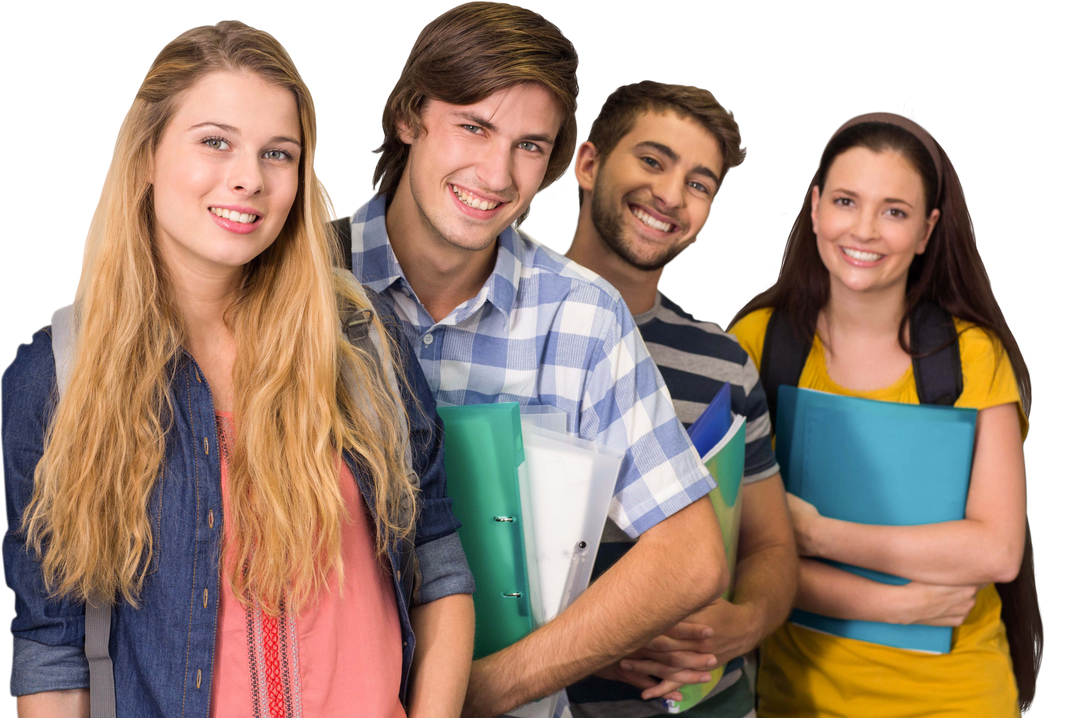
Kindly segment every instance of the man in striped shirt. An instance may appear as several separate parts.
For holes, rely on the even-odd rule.
[[[447,716],[456,715],[464,696],[464,715],[490,717],[557,691],[643,645],[656,634],[721,595],[727,581],[721,533],[707,494],[716,484],[701,463],[675,413],[668,392],[635,327],[632,316],[615,289],[593,273],[521,235],[512,224],[523,217],[537,191],[555,180],[569,165],[575,148],[576,52],[556,27],[529,10],[495,3],[469,3],[444,13],[423,30],[386,105],[382,153],[376,171],[379,193],[351,217],[352,268],[357,277],[392,305],[436,399],[457,405],[504,401],[555,406],[567,414],[570,434],[625,452],[608,517],[639,543],[560,615],[510,647],[474,662],[467,688],[438,673],[412,679],[411,691],[440,696]],[[441,640],[471,655],[471,639],[458,622],[439,615]],[[673,576],[669,567],[689,552],[692,567]],[[422,606],[412,607],[412,621],[430,621]]]
[[[698,321],[657,290],[664,266],[697,239],[727,170],[741,163],[745,154],[736,121],[706,90],[644,81],[617,89],[607,100],[577,156],[576,171],[581,190],[580,219],[568,257],[600,274],[620,290],[669,388],[680,420],[687,426],[697,419],[725,382],[731,385],[732,410],[747,417],[746,454],[739,553],[732,601],[719,600],[650,642],[645,649],[568,689],[574,718],[643,717],[667,714],[661,696],[671,697],[678,685],[697,681],[709,658],[726,665],[725,674],[706,699],[693,710],[693,715],[734,718],[754,715],[754,695],[742,659],[786,618],[794,597],[797,567],[795,546],[779,471],[771,446],[771,431],[765,396],[755,366],[735,338],[712,323]],[[594,578],[629,550],[635,539],[609,521]],[[711,628],[711,637],[699,638],[701,628]]]

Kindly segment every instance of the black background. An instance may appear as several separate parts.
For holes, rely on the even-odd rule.
[[[692,311],[723,322],[766,276],[755,272],[758,263],[778,260],[772,246],[783,240],[812,169],[820,141],[851,113],[905,102],[930,129],[941,133],[967,186],[984,254],[992,262],[1008,251],[1007,276],[990,264],[991,275],[1029,359],[1036,386],[1036,409],[1030,440],[1031,514],[1037,541],[1043,604],[1055,647],[1063,646],[1065,577],[1055,505],[1064,501],[1064,386],[1071,378],[1060,357],[1042,358],[1035,341],[1049,333],[1044,349],[1061,348],[1068,319],[1055,298],[1061,293],[1063,234],[1057,230],[1044,173],[1044,119],[1056,97],[1037,83],[1038,76],[988,44],[891,39],[888,25],[827,39],[780,16],[763,25],[733,20],[685,3],[669,3],[641,12],[585,9],[585,3],[547,2],[539,8],[563,26],[582,51],[583,130],[605,94],[620,82],[648,77],[705,84],[739,114],[751,152],[746,166],[731,176],[701,241],[668,272],[662,288]],[[6,124],[5,135],[18,163],[9,169],[10,229],[3,246],[1,348],[3,356],[69,298],[77,273],[79,244],[89,209],[73,185],[85,145],[75,147],[105,105],[105,70],[125,69],[137,83],[152,52],[181,28],[218,18],[223,11],[171,7],[156,20],[121,9],[95,9],[99,15],[52,26],[18,61],[29,84],[25,122]],[[248,21],[271,29],[288,45],[320,100],[322,139],[319,166],[343,213],[366,199],[371,161],[367,151],[378,142],[378,112],[419,26],[447,5],[415,1],[328,15],[313,3],[309,14],[266,12],[241,15]],[[538,207],[526,227],[555,248],[565,248],[575,210],[572,178],[565,178],[569,191]],[[1035,716],[1054,715],[1049,705],[1063,697],[1061,651],[1049,653]],[[80,190],[97,191],[107,146],[92,158]],[[1037,311],[1015,306],[1002,283],[1018,276],[1025,286],[1010,290]],[[130,96],[131,85],[116,94],[121,110]],[[138,65],[125,59],[138,57],[139,45],[148,45]],[[78,232],[68,225],[83,213]]]

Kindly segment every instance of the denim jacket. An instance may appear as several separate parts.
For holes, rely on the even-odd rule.
[[[113,607],[110,652],[114,665],[118,716],[208,716],[221,580],[222,511],[221,478],[213,402],[207,380],[187,352],[178,357],[170,395],[174,418],[167,433],[164,466],[148,506],[154,535],[154,555],[136,608],[122,602]],[[13,695],[88,687],[89,675],[84,652],[84,605],[77,600],[48,598],[39,564],[27,548],[19,522],[32,494],[34,469],[42,455],[44,434],[56,401],[56,379],[50,332],[48,327],[36,333],[31,344],[20,346],[15,360],[2,377],[2,436],[8,524],[2,547],[6,579],[15,594],[14,651],[11,687]],[[403,348],[404,379],[413,392],[402,391],[412,431],[413,465],[420,482],[420,507],[415,540],[418,565],[416,602],[427,603],[452,594],[473,592],[474,586],[456,531],[458,527],[446,490],[442,459],[442,430],[428,386],[394,319],[380,312],[390,334]],[[401,546],[393,546],[390,555],[403,642],[400,696],[404,704],[415,642],[402,585]],[[373,487],[363,465],[352,454],[344,457],[370,507]]]

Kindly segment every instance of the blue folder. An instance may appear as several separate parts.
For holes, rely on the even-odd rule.
[[[731,393],[730,384],[725,382],[702,414],[688,429],[688,434],[699,455],[703,457],[724,438],[732,424]]]
[[[846,521],[882,525],[915,525],[963,519],[965,513],[973,450],[977,410],[944,406],[901,404],[853,398],[781,385],[778,391],[776,438],[777,455],[787,490],[814,505],[822,515]],[[830,634],[905,649],[934,653],[950,652],[952,628],[840,620],[795,609],[789,619],[794,623]],[[877,581],[897,585],[908,583],[907,579],[830,561],[840,568]]]

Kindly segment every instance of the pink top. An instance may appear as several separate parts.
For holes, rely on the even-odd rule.
[[[211,718],[280,718],[362,716],[373,718],[406,718],[398,697],[403,647],[394,589],[384,563],[376,558],[373,530],[356,482],[344,462],[340,462],[340,484],[348,516],[341,533],[345,583],[343,592],[336,578],[299,614],[285,613],[274,619],[259,611],[246,610],[228,587],[223,565],[210,710]],[[231,414],[218,412],[217,419],[223,500],[227,518],[229,502],[227,474],[233,435]],[[225,541],[228,546],[231,525],[225,518]]]

